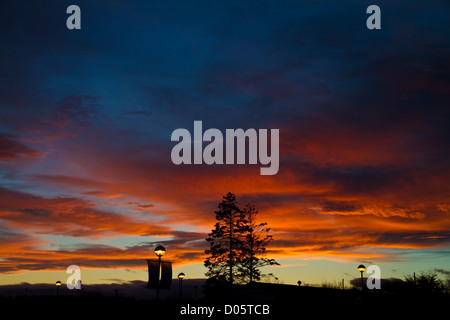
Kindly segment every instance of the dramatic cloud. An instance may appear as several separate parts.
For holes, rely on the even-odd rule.
[[[50,199],[12,191],[0,188],[0,216],[2,220],[12,226],[25,229],[32,230],[37,233],[44,234],[55,234],[75,236],[108,236],[114,234],[145,235],[152,235],[157,236],[170,234],[169,229],[147,224],[145,220],[139,221],[133,220],[131,216],[125,214],[111,213],[94,208],[94,205],[80,199],[59,197]]]
[[[406,259],[417,263],[415,255],[401,256],[400,248],[417,252],[448,252],[450,241],[449,93],[450,53],[448,4],[383,3],[383,29],[370,32],[365,26],[366,5],[358,1],[268,1],[261,3],[230,1],[220,5],[201,0],[188,3],[181,1],[110,3],[81,1],[83,29],[70,32],[65,26],[65,4],[46,1],[20,6],[13,1],[5,1],[0,16],[0,34],[2,41],[0,76],[4,80],[0,92],[0,271],[51,270],[74,262],[89,268],[142,267],[142,260],[156,243],[166,245],[175,263],[203,262],[206,243],[204,239],[215,223],[214,211],[226,191],[236,193],[240,204],[253,203],[260,211],[260,220],[268,222],[275,239],[267,250],[274,257],[391,261]],[[259,176],[259,165],[174,165],[171,161],[171,133],[179,127],[192,131],[194,120],[202,120],[205,128],[280,129],[280,169],[276,176]]]

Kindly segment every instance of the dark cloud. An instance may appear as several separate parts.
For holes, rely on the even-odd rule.
[[[67,96],[57,103],[57,108],[42,120],[45,124],[51,125],[59,128],[72,127],[81,128],[86,127],[95,115],[97,114],[100,107],[99,101],[100,97],[87,95],[83,96]]]
[[[450,271],[448,270],[443,269],[439,268],[435,268],[435,270],[434,268],[435,272],[442,274],[446,276],[450,276]]]
[[[387,290],[391,289],[395,287],[401,286],[405,282],[401,279],[395,278],[381,278],[380,281],[381,289],[387,289]],[[350,284],[357,287],[361,287],[361,278],[355,278],[351,280],[350,279]],[[368,280],[364,276],[363,281],[365,285],[367,281]]]
[[[51,210],[39,208],[26,208],[24,209],[18,209],[18,211],[27,215],[33,216],[36,217],[50,218],[51,217],[53,213]]]
[[[152,114],[152,112],[147,110],[131,110],[129,111],[124,111],[125,116],[126,115],[135,116],[151,116]]]
[[[23,143],[7,135],[0,133],[0,161],[12,161],[22,157],[29,158],[36,158],[40,156],[40,152],[29,147]]]
[[[323,204],[322,209],[325,212],[330,212],[328,211],[335,212],[352,212],[356,211],[361,208],[357,205],[348,201],[330,201],[328,200]]]

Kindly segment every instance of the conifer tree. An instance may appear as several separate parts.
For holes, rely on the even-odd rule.
[[[273,238],[267,233],[271,230],[266,227],[267,223],[256,223],[256,217],[258,212],[255,207],[249,204],[242,210],[238,207],[235,194],[227,193],[223,198],[222,202],[218,206],[219,210],[215,211],[217,221],[212,231],[207,239],[211,248],[205,251],[208,256],[204,263],[208,270],[206,274],[208,278],[207,282],[207,286],[223,283],[233,284],[234,283],[243,284],[258,281],[265,277],[258,268],[265,266],[278,264],[275,260],[266,258],[266,247]]]
[[[272,235],[269,235],[270,228],[267,228],[267,223],[257,223],[257,217],[258,211],[253,204],[247,204],[244,210],[245,218],[246,222],[243,237],[242,246],[243,255],[238,269],[240,278],[245,282],[249,283],[253,283],[254,281],[258,281],[267,276],[262,274],[259,268],[272,265],[279,265],[275,260],[266,258],[266,247],[273,239]]]
[[[205,260],[204,264],[208,269],[207,275],[211,282],[226,282],[233,284],[236,271],[236,265],[242,256],[242,234],[244,230],[245,220],[245,213],[238,207],[235,195],[229,192],[224,196],[222,201],[218,206],[219,210],[215,211],[217,221],[214,228],[206,240],[210,243],[210,248],[204,252],[210,256]]]

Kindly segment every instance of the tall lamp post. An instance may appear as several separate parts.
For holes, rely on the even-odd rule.
[[[160,280],[161,259],[161,258],[166,252],[165,248],[162,246],[157,246],[155,249],[155,253],[158,257],[158,273],[157,290],[157,294],[156,299],[159,299]]]
[[[185,274],[184,273],[180,273],[178,274],[179,284],[179,298],[181,301],[182,297],[182,281],[185,277]]]
[[[366,269],[364,265],[363,266],[362,264],[358,266],[358,270],[361,274],[361,283],[362,291],[364,290],[363,279],[363,274]]]
[[[61,281],[57,281],[56,284],[57,291],[56,289],[57,296],[59,296],[59,288],[61,285]]]

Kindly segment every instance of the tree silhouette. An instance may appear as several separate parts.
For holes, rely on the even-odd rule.
[[[267,223],[257,223],[257,217],[258,211],[253,204],[247,204],[244,210],[245,216],[245,227],[243,237],[244,240],[242,244],[243,254],[238,270],[243,281],[250,283],[253,283],[254,280],[259,281],[261,278],[266,276],[262,274],[259,268],[270,265],[280,265],[273,259],[265,258],[266,252],[266,247],[273,239],[273,237],[267,233],[271,230],[266,227]]]
[[[206,240],[210,243],[210,248],[204,252],[210,256],[205,260],[204,264],[208,269],[206,274],[211,282],[227,282],[233,285],[235,269],[234,266],[238,262],[242,255],[242,235],[246,221],[244,220],[245,216],[244,212],[238,207],[235,195],[229,192],[224,196],[222,201],[218,206],[219,210],[215,211],[217,221],[214,228]]]
[[[405,281],[408,287],[415,289],[422,292],[442,292],[444,289],[444,281],[440,280],[435,272],[431,271],[426,272],[422,271],[417,277],[414,275],[405,275]]]
[[[223,283],[231,284],[236,283],[242,284],[260,280],[264,277],[258,268],[265,266],[279,264],[273,259],[269,259],[265,258],[267,244],[273,240],[265,223],[256,223],[256,216],[258,212],[255,207],[249,204],[242,210],[238,207],[235,195],[229,192],[224,196],[222,201],[218,206],[219,210],[215,211],[217,221],[212,231],[206,240],[210,243],[210,248],[204,252],[208,255],[203,265],[208,268],[206,275],[208,277],[207,286]]]

